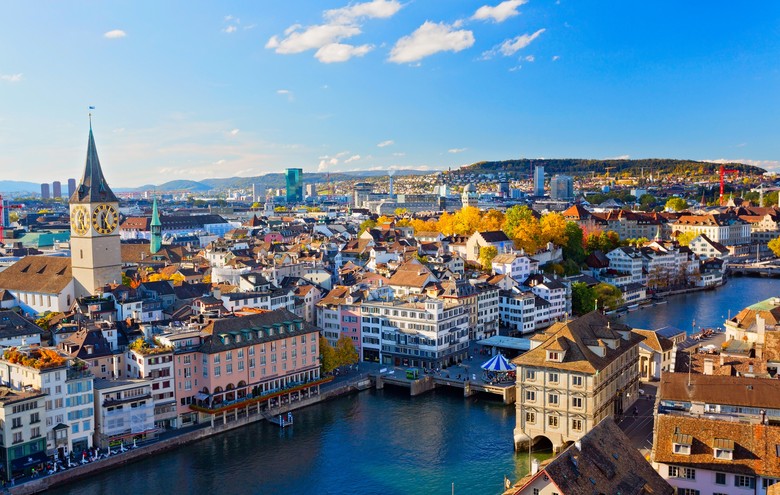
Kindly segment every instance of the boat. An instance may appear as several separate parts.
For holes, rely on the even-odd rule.
[[[656,305],[668,304],[666,303],[669,302],[665,299],[656,299],[658,300],[654,300],[653,304]]]
[[[634,303],[627,306],[627,309],[629,312],[637,310],[639,308],[639,304],[638,303]]]

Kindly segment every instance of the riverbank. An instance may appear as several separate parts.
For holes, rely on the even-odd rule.
[[[131,449],[126,452],[113,455],[107,458],[34,479],[18,485],[8,487],[8,491],[14,495],[26,495],[40,493],[55,487],[69,484],[97,473],[118,468],[134,462],[214,436],[219,435],[268,418],[259,413],[254,415],[248,415],[214,426],[205,426]],[[321,388],[320,395],[290,404],[286,404],[267,412],[266,415],[285,415],[290,412],[315,405],[328,400],[365,390],[371,387],[372,383],[367,373],[353,377],[349,377]]]

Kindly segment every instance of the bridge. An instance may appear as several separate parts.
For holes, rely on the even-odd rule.
[[[480,377],[473,374],[462,378],[454,378],[450,376],[438,375],[424,375],[417,379],[409,379],[397,373],[380,373],[372,374],[377,389],[382,389],[387,384],[410,389],[410,395],[415,396],[432,390],[438,387],[449,387],[462,389],[464,397],[469,397],[478,392],[486,393],[500,396],[504,404],[514,404],[516,396],[516,387],[514,382],[490,383],[483,381]]]
[[[780,260],[774,260],[755,263],[747,263],[743,264],[733,263],[726,263],[726,268],[729,273],[733,275],[742,275],[762,277],[780,277]]]

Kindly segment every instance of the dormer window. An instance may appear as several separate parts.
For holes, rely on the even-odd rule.
[[[734,443],[733,440],[726,439],[720,438],[715,438],[713,448],[713,455],[715,459],[722,460],[733,460]]]
[[[690,455],[691,451],[692,439],[691,435],[682,434],[678,432],[674,434],[673,439],[673,453],[681,455]]]
[[[563,360],[564,352],[562,351],[554,351],[548,350],[547,353],[547,360],[549,361],[558,362],[562,362]]]

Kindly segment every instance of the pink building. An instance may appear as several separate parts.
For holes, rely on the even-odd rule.
[[[202,342],[193,353],[183,349],[181,364],[176,354],[176,366],[184,372],[191,366],[193,383],[199,383],[188,394],[176,387],[180,413],[187,415],[186,407],[199,413],[198,421],[210,421],[217,424],[293,402],[299,401],[319,394],[320,376],[318,329],[286,309],[272,311],[236,318],[228,318],[211,321],[201,332]],[[184,379],[176,370],[177,380]]]
[[[361,323],[361,302],[364,296],[364,292],[351,286],[335,286],[317,305],[317,319],[318,325],[323,331],[323,335],[331,345],[335,346],[338,339],[342,336],[350,337],[361,360],[365,360],[362,352]]]

